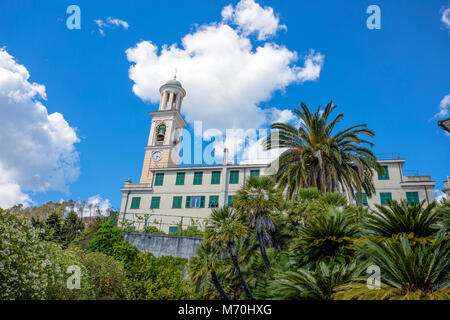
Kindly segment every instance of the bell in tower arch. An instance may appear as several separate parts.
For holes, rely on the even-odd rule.
[[[166,125],[164,124],[162,124],[157,127],[156,136],[156,144],[159,145],[163,145],[165,137],[166,127]]]

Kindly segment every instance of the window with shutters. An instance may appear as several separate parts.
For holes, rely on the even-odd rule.
[[[209,203],[208,207],[211,208],[217,208],[219,205],[219,196],[215,195],[211,195],[209,198]]]
[[[202,183],[203,172],[195,172],[194,175],[193,184],[196,185],[201,185]]]
[[[221,172],[219,171],[213,171],[211,175],[211,184],[220,184],[220,180]]]
[[[392,195],[389,191],[388,193],[380,193],[380,201],[381,205],[386,205],[390,202],[392,202]]]
[[[368,202],[366,193],[362,193],[362,202],[361,204],[360,198],[358,193],[355,194],[356,204],[358,205],[363,204],[364,206],[368,206]]]
[[[141,197],[133,197],[132,200],[131,204],[130,209],[139,209],[140,205]]]
[[[237,170],[232,170],[234,171],[230,171],[229,184],[238,184],[239,182],[239,171]]]
[[[420,201],[418,192],[406,192],[406,197],[408,205],[409,204],[420,204]]]
[[[389,180],[389,173],[388,166],[382,166],[383,170],[383,174],[380,175],[379,173],[378,178],[380,180]]]
[[[181,208],[182,206],[182,196],[175,196],[173,197],[172,208]]]
[[[160,205],[160,197],[158,196],[153,196],[151,200],[151,204],[150,208],[153,209],[159,209]]]
[[[179,185],[184,185],[185,177],[185,172],[177,172],[176,179],[176,183],[174,184]]]
[[[260,175],[260,170],[258,169],[252,169],[254,170],[250,170],[250,176],[252,176],[259,177]]]
[[[156,173],[155,176],[155,181],[154,185],[157,186],[161,186],[163,185],[164,177],[164,173]]]

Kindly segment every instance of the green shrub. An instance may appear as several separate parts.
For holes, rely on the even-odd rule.
[[[100,227],[94,235],[88,246],[89,250],[93,252],[100,252],[105,254],[109,256],[113,256],[115,247],[123,243],[123,234],[121,229],[116,226],[113,220],[104,219]]]
[[[30,220],[0,209],[0,299],[86,299],[94,297],[87,270],[78,260],[75,254],[63,250],[55,244],[42,240],[40,236],[42,231],[33,227]],[[67,279],[71,274],[67,274],[67,268],[73,265],[79,266],[81,270],[81,289],[71,290],[67,288]]]
[[[131,282],[126,276],[124,266],[122,262],[118,261],[113,258],[98,252],[88,252],[77,250],[80,261],[86,268],[89,274],[90,280],[93,285],[95,297],[95,299],[108,300],[121,300],[133,298]]]

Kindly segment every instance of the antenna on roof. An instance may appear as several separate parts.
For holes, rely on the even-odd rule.
[[[177,69],[175,66],[175,70],[174,79],[176,79]]]

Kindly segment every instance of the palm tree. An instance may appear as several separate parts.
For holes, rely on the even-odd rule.
[[[432,244],[420,245],[412,247],[408,238],[406,235],[401,235],[399,241],[392,240],[376,242],[370,241],[364,246],[357,247],[366,257],[371,262],[380,267],[381,281],[381,290],[368,290],[366,286],[366,279],[361,278],[358,282],[342,287],[339,295],[346,299],[388,299],[392,298],[397,299],[450,299],[450,280],[449,276],[450,268],[450,242],[445,237],[441,233]]]
[[[229,254],[231,258],[241,284],[249,299],[254,299],[252,294],[242,274],[237,257],[235,243],[239,237],[245,235],[247,229],[244,223],[241,215],[240,215],[229,206],[225,206],[219,209],[213,209],[211,215],[208,228],[205,235],[205,242],[210,244],[215,247],[221,247],[221,245],[226,245]]]
[[[329,264],[322,262],[317,266],[315,270],[309,270],[304,268],[300,268],[294,271],[287,271],[279,274],[269,287],[269,297],[276,299],[301,299],[324,300],[332,300],[338,287],[355,279],[361,274],[365,267],[365,264],[357,264],[355,260],[350,264],[337,264],[333,263]]]
[[[359,193],[363,191],[370,197],[375,191],[372,179],[374,173],[373,169],[382,174],[382,169],[373,153],[362,144],[373,146],[371,142],[362,138],[362,134],[373,138],[374,132],[364,124],[354,125],[333,135],[334,126],[345,116],[341,113],[334,120],[328,123],[328,117],[337,106],[329,102],[322,113],[319,107],[315,113],[311,113],[305,104],[301,103],[302,111],[295,108],[294,112],[301,118],[302,124],[297,129],[287,123],[274,123],[271,127],[278,130],[265,140],[263,144],[265,150],[276,148],[289,148],[277,158],[279,166],[275,175],[277,182],[282,189],[287,191],[287,196],[292,199],[300,188],[315,187],[322,192],[346,192],[354,199],[355,191]]]
[[[276,189],[273,179],[266,177],[258,177],[252,176],[247,181],[240,191],[236,195],[233,205],[238,210],[240,210],[246,214],[248,225],[252,228],[256,230],[256,235],[259,242],[260,250],[265,264],[268,269],[271,265],[266,253],[265,246],[265,242],[272,246],[272,240],[271,235],[275,230],[275,225],[270,215],[273,211],[281,208],[282,204],[282,195],[280,191]]]
[[[359,228],[355,221],[354,213],[348,209],[339,209],[330,207],[323,214],[307,220],[306,224],[300,228],[301,235],[297,238],[293,239],[293,243],[290,248],[291,251],[298,251],[301,263],[315,263],[322,260],[332,260],[337,257],[341,257],[345,258],[353,255],[353,240],[359,235]]]
[[[406,200],[399,202],[395,201],[389,202],[387,206],[376,205],[377,211],[374,211],[372,215],[368,215],[364,227],[369,234],[382,237],[388,237],[397,236],[401,234],[406,234],[416,238],[421,238],[435,235],[437,231],[434,226],[439,222],[441,214],[436,208],[437,203],[432,203],[424,209],[424,202],[417,204],[408,204]]]
[[[218,279],[216,270],[220,267],[220,263],[218,259],[219,250],[216,248],[214,248],[206,243],[203,243],[197,251],[197,256],[193,257],[189,262],[189,276],[193,284],[198,288],[204,286],[205,279],[210,278],[214,286],[224,300],[230,300],[230,298],[221,285]]]

